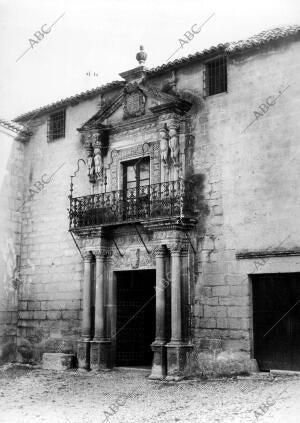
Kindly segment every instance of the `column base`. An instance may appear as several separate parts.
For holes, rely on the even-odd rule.
[[[167,355],[165,346],[165,342],[155,341],[151,344],[151,348],[154,353],[152,366],[151,373],[149,377],[149,379],[155,380],[158,379],[160,380],[165,378],[166,374],[167,360]]]
[[[91,341],[82,339],[78,341],[78,351],[77,355],[78,363],[78,368],[84,370],[90,370],[90,342]]]
[[[111,341],[107,340],[95,340],[91,341],[91,360],[90,365],[92,370],[107,370],[112,368],[111,357]]]
[[[167,375],[166,380],[173,380],[177,381],[182,379],[186,376],[187,370],[187,358],[189,353],[193,347],[193,345],[184,343],[172,341],[166,345],[167,351]]]

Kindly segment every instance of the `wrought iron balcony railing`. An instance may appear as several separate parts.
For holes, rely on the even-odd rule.
[[[70,229],[92,226],[121,224],[162,217],[191,217],[195,215],[193,209],[192,192],[192,183],[182,180],[155,184],[122,190],[73,198],[70,198],[70,208],[69,212],[70,224]]]

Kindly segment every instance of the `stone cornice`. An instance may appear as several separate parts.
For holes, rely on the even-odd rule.
[[[133,118],[129,120],[125,121],[124,120],[114,123],[114,125],[109,131],[110,134],[114,134],[127,131],[133,129],[139,128],[141,129],[146,128],[157,121],[157,116],[151,115],[145,115],[137,118]]]
[[[139,222],[148,230],[153,231],[179,230],[184,231],[192,229],[197,223],[197,220],[195,219],[186,218],[180,219],[180,217],[170,217],[168,218],[162,218],[152,219],[148,221],[143,221]]]
[[[296,248],[298,249],[284,250],[268,250],[248,251],[241,251],[236,253],[236,258],[239,259],[252,259],[256,258],[273,257],[297,256],[300,256],[300,249]]]

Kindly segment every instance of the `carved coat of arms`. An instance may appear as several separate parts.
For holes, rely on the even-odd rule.
[[[138,87],[137,85],[133,84],[127,84],[124,90],[124,95],[125,93],[124,100],[124,119],[141,116],[145,113],[145,97],[142,91]]]

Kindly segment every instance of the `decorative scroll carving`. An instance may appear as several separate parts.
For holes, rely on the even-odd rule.
[[[139,268],[140,260],[140,249],[138,249],[140,248],[136,249],[136,254],[135,263],[133,260],[132,265],[132,269],[136,269]]]
[[[115,269],[128,269],[147,268],[151,268],[155,267],[155,262],[153,254],[148,254],[140,250],[139,248],[135,249],[129,249],[127,248],[123,257],[122,257],[117,254],[113,254],[112,259],[112,264]]]

